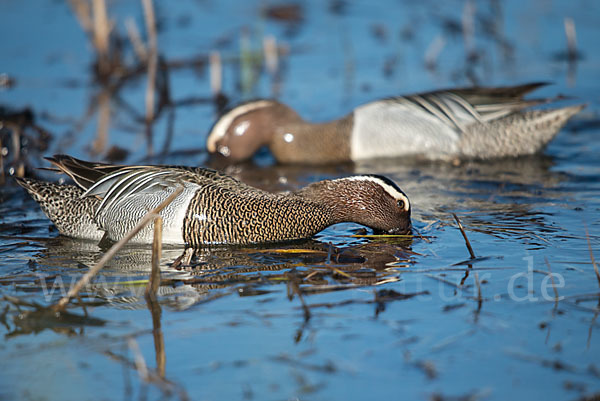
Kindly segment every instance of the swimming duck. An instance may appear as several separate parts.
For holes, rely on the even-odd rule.
[[[450,89],[379,100],[360,106],[344,118],[324,123],[309,123],[288,106],[274,100],[256,100],[241,104],[222,115],[213,126],[207,140],[207,150],[212,153],[218,153],[233,162],[249,159],[261,146],[268,146],[277,161],[283,163],[322,164],[411,155],[431,159],[486,159],[533,154],[541,150],[570,118],[585,106],[581,105],[545,110],[524,110],[532,106],[549,102],[553,99],[523,99],[526,94],[546,84],[531,83],[513,87]]]
[[[408,233],[411,229],[411,206],[408,198],[394,182],[385,177],[376,175],[362,175],[313,183],[293,193],[281,194],[270,193],[247,185],[229,176],[211,169],[170,166],[121,166],[88,162],[64,155],[46,158],[60,171],[70,176],[77,185],[63,185],[30,179],[17,178],[17,182],[26,189],[62,234],[71,237],[94,240],[105,238],[116,242],[123,237],[142,217],[181,187],[183,191],[160,213],[163,219],[163,242],[198,247],[209,244],[244,244],[292,240],[310,237],[331,225],[341,222],[355,222],[379,231],[395,234]],[[131,242],[151,243],[153,236],[152,227],[147,226]]]

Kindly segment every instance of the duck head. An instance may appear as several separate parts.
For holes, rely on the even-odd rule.
[[[277,130],[287,123],[291,122],[302,121],[301,117],[288,106],[273,100],[255,100],[237,106],[223,114],[213,126],[207,139],[207,150],[211,153],[218,153],[232,162],[242,161],[250,158],[262,146],[269,145]]]
[[[411,232],[411,205],[407,196],[394,182],[387,178],[379,175],[361,175],[338,179],[321,181],[310,185],[300,190],[297,194],[322,204],[330,210],[334,218],[334,222],[355,222],[371,228],[380,233],[395,234],[407,234]]]

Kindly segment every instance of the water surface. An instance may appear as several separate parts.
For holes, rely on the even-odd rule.
[[[273,191],[294,190],[316,180],[361,173],[383,173],[398,183],[412,200],[414,224],[423,237],[410,240],[353,237],[362,227],[346,223],[329,228],[311,240],[266,246],[201,249],[192,266],[170,267],[183,249],[166,248],[161,258],[163,283],[157,304],[148,303],[142,295],[152,260],[148,247],[126,247],[110,262],[66,312],[58,316],[44,310],[107,251],[97,244],[60,237],[34,202],[9,179],[0,191],[0,319],[2,325],[0,399],[199,399],[316,400],[382,398],[425,399],[580,399],[600,392],[599,291],[589,249],[600,259],[600,171],[598,51],[600,6],[594,1],[418,2],[388,0],[380,2],[304,1],[286,21],[265,17],[264,8],[276,3],[221,1],[156,2],[160,54],[168,61],[171,98],[179,105],[161,114],[153,130],[154,157],[147,159],[158,163],[204,165],[203,143],[215,116],[205,59],[210,51],[219,50],[223,61],[223,93],[234,103],[255,97],[276,97],[292,106],[308,119],[325,120],[343,115],[357,105],[381,97],[442,87],[553,81],[537,93],[541,96],[570,95],[564,104],[585,103],[589,106],[566,126],[542,154],[526,158],[453,164],[398,160],[372,161],[359,164],[316,168],[277,166],[266,152],[247,164],[225,169],[248,183]],[[127,151],[124,162],[145,160],[148,148],[143,122],[146,74],[130,79],[115,93],[94,82],[90,67],[96,55],[68,5],[58,2],[4,1],[0,18],[2,71],[14,80],[14,86],[0,90],[0,104],[15,111],[29,106],[37,124],[53,135],[46,148],[35,145],[37,130],[24,131],[27,173],[55,179],[54,174],[31,170],[46,165],[40,156],[61,152],[88,159],[105,159],[112,145]],[[109,1],[109,13],[122,34],[126,17],[132,17],[143,30],[143,13],[138,2]],[[262,39],[273,34],[282,50],[278,77],[266,72],[260,63]],[[564,17],[575,20],[580,58],[570,65],[565,54]],[[475,42],[464,42],[461,23],[473,5]],[[446,43],[428,69],[423,60],[433,42]],[[477,259],[472,261],[452,213],[461,220]],[[104,142],[97,139],[108,114],[108,128]],[[8,153],[5,170],[20,166]],[[560,300],[556,303],[550,271]],[[162,376],[160,356],[166,359]]]

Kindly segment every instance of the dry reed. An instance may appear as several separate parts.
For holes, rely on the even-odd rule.
[[[458,217],[455,213],[452,213],[453,216],[458,225],[458,226],[465,241],[465,243],[469,252],[471,259],[475,259],[476,257],[472,248],[470,242],[462,225]]]

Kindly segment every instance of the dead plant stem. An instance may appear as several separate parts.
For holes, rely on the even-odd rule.
[[[558,306],[559,298],[558,292],[556,287],[552,272],[551,267],[547,258],[546,256],[545,258],[545,262],[548,268],[549,275],[554,293],[555,295],[555,307]]]
[[[146,289],[146,296],[155,299],[160,283],[160,263],[162,248],[162,234],[163,220],[161,216],[157,216],[154,221],[154,234],[152,252],[152,269]]]
[[[465,241],[466,245],[471,257],[471,259],[475,259],[476,257],[470,243],[465,231],[458,217],[455,213],[452,213],[453,216],[458,225],[458,226]]]
[[[154,114],[155,92],[158,56],[157,51],[157,40],[156,25],[153,5],[151,0],[141,0],[144,10],[144,14],[148,38],[148,55],[147,64],[148,78],[146,92],[146,130],[148,145],[148,154],[153,154],[152,135],[151,126],[154,120]]]
[[[480,283],[479,279],[478,274],[479,273],[475,272],[475,281],[477,289],[478,312],[481,309],[483,300],[482,295]]]
[[[594,257],[591,245],[591,243],[587,226],[584,222],[584,225],[586,234],[586,238],[589,250],[590,256],[591,261],[594,268],[599,287],[600,287],[600,273]]]

